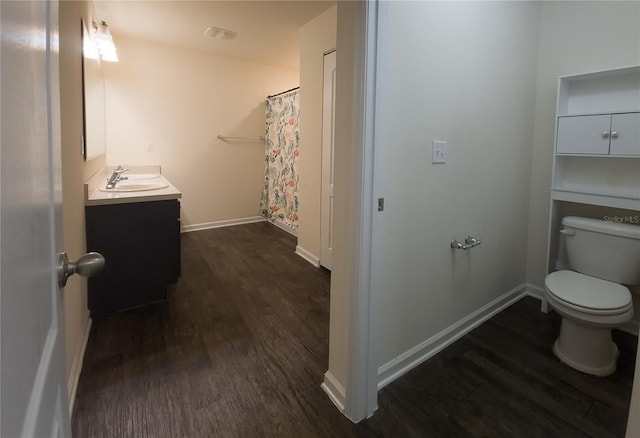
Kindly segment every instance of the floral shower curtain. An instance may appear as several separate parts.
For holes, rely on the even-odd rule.
[[[298,180],[297,159],[299,155],[299,89],[268,98],[266,105],[266,130],[265,141],[266,145],[265,160],[265,178],[260,208],[261,214],[271,221],[277,221],[295,230],[298,225]]]

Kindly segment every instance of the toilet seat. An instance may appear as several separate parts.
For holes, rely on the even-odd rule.
[[[565,270],[553,272],[545,278],[545,285],[547,292],[564,305],[577,311],[595,315],[615,315],[627,312],[632,308],[631,293],[627,288],[619,284],[586,275],[572,271]]]

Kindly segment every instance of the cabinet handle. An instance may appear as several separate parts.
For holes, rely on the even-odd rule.
[[[602,138],[607,138],[609,137],[609,133],[608,131],[604,131],[603,133],[602,131]]]
[[[618,135],[617,131],[613,131],[612,133],[611,131],[611,137],[613,138],[617,138],[618,136]]]

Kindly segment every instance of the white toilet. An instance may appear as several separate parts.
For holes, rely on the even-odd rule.
[[[563,218],[560,233],[565,237],[565,245],[571,270],[562,270],[551,273],[545,278],[545,297],[553,309],[563,317],[559,336],[552,350],[561,361],[580,371],[597,376],[605,376],[615,372],[618,349],[611,337],[611,329],[622,325],[633,317],[632,295],[625,285],[640,285],[640,226],[571,216]]]

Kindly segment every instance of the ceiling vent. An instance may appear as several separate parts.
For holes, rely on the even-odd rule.
[[[230,40],[236,38],[237,34],[236,32],[218,27],[210,26],[205,30],[204,34],[209,37],[216,39],[225,40]]]

